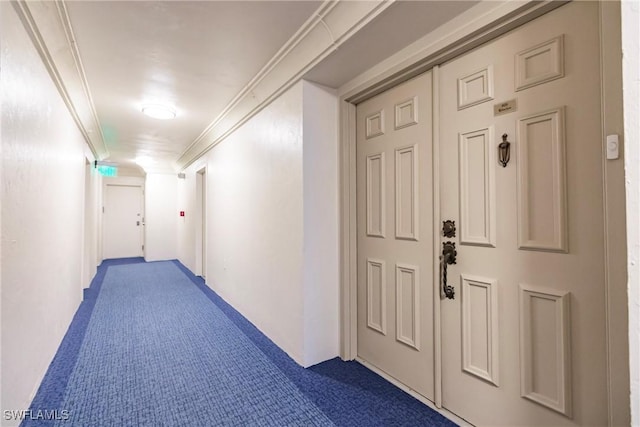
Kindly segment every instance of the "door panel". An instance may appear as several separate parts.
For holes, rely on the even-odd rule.
[[[114,185],[106,185],[104,220],[104,259],[132,257],[138,257],[143,255],[142,246],[142,188],[138,186]]]
[[[358,105],[357,110],[357,202],[358,234],[358,356],[433,401],[434,386],[433,377],[433,255],[432,150],[431,134],[432,108],[431,73],[427,73]]]
[[[598,5],[594,2],[572,2],[440,67],[440,180],[441,220],[456,220],[458,236],[442,239],[456,243],[457,263],[448,266],[448,282],[455,287],[455,299],[441,301],[443,406],[476,425],[606,425],[607,417],[603,212],[598,23]],[[504,168],[499,162],[499,142],[510,141],[510,161]]]

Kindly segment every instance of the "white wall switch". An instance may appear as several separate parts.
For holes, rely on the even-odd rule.
[[[607,135],[606,140],[606,145],[607,159],[619,159],[619,139],[617,134],[612,135]]]

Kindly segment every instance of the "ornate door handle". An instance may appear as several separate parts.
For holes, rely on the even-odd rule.
[[[455,249],[455,243],[451,242],[444,242],[443,245],[442,254],[440,257],[440,268],[441,290],[442,290],[441,294],[444,298],[451,299],[455,299],[455,291],[453,286],[447,284],[447,266],[450,264],[456,264],[456,258],[457,252]]]

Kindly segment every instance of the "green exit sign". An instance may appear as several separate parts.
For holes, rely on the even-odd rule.
[[[117,177],[117,167],[113,166],[102,165],[98,165],[97,168],[98,172],[103,176],[108,177]]]

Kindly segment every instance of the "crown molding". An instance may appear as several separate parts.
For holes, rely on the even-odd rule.
[[[326,0],[319,8],[227,106],[223,111],[187,148],[176,162],[177,171],[185,169],[201,156],[207,152],[301,79],[304,74],[334,51],[354,34],[376,17],[392,4],[395,0],[366,1]]]
[[[11,2],[23,25],[78,128],[95,158],[101,160],[109,156],[88,84],[65,4],[63,0],[47,1],[32,1],[19,0]]]
[[[436,65],[440,65],[476,47],[548,12],[569,2],[571,0],[529,0],[523,1],[501,0],[484,0],[408,46],[340,87],[338,92],[342,99],[354,104],[362,102],[388,89],[427,71]]]

